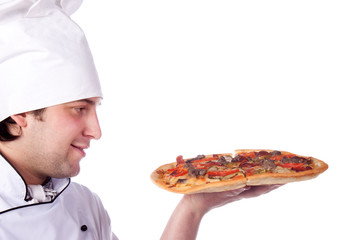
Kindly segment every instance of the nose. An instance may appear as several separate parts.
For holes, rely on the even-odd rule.
[[[96,111],[95,109],[89,116],[86,123],[86,127],[84,133],[84,135],[91,138],[91,139],[95,139],[97,140],[101,138],[102,134]]]

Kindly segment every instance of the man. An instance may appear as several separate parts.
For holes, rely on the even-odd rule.
[[[9,0],[0,2],[0,161],[0,239],[118,239],[112,232],[110,219],[99,198],[84,186],[71,182],[70,178],[77,175],[80,171],[79,162],[85,155],[85,151],[90,145],[90,140],[101,138],[101,130],[97,118],[96,109],[102,98],[100,85],[90,51],[83,32],[69,17],[80,5],[81,1],[34,0]],[[195,239],[202,218],[210,209],[244,198],[258,196],[277,187],[269,187],[245,188],[223,193],[185,195],[171,217],[164,231],[162,239],[177,239],[188,240]]]

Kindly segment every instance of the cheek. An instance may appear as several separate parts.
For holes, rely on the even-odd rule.
[[[81,134],[81,126],[82,126],[80,121],[60,121],[56,124],[57,125],[52,127],[54,135],[58,138],[62,140],[63,141],[67,141],[65,140],[71,141],[71,139],[75,138]]]
[[[43,127],[39,133],[41,133],[43,140],[47,146],[53,150],[56,150],[56,148],[67,151],[70,147],[72,142],[81,135],[82,129],[82,122],[78,119],[77,119],[72,116],[67,112],[61,112],[61,114],[57,114],[48,119],[45,119],[45,123]]]
[[[51,151],[56,152],[58,153],[62,151],[66,151],[67,152],[70,147],[72,142],[74,138],[74,131],[67,131],[67,128],[58,128],[58,129],[46,131],[43,132],[41,137],[42,139],[41,141],[43,145],[43,147],[47,149],[47,151]]]

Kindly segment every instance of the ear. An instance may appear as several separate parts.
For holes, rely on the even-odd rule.
[[[27,115],[26,113],[22,113],[20,114],[12,115],[11,118],[21,127],[26,127],[27,125]]]

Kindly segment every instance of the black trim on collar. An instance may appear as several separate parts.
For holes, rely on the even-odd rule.
[[[28,190],[28,187],[26,182],[22,175],[20,173],[7,158],[0,152],[0,154],[16,172],[19,175],[23,182],[25,187],[25,192],[24,201],[28,202],[28,201],[32,200],[32,198],[30,199],[26,198],[31,195],[29,194]]]
[[[31,207],[39,205],[50,204],[54,202],[58,197],[59,196],[61,195],[70,184],[72,179],[68,178],[68,183],[61,192],[58,193],[55,198],[48,202],[41,202],[32,204],[17,206],[19,207],[10,208],[4,211],[0,212],[0,215],[11,211],[27,207]]]

